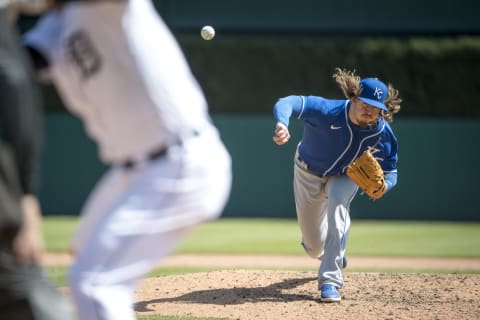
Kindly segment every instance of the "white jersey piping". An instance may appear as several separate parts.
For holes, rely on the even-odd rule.
[[[305,104],[305,100],[304,96],[300,96],[302,100],[302,107],[300,112],[297,118],[297,119],[301,119],[301,117],[304,111]]]
[[[364,141],[368,139],[378,135],[382,133],[385,127],[385,123],[383,121],[382,129],[377,132],[369,136],[365,137],[360,141],[359,146],[353,158],[350,162],[356,159],[361,149],[361,147]]]
[[[391,173],[395,173],[399,171],[396,169],[394,170],[388,171],[384,171],[385,174]]]

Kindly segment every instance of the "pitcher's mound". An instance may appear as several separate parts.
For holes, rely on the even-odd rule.
[[[345,287],[341,290],[342,298],[341,303],[327,304],[319,302],[317,288],[317,275],[313,272],[301,272],[254,270],[226,270],[219,271],[143,279],[136,292],[136,302],[135,309],[138,315],[155,314],[177,316],[210,317],[230,319],[252,320],[343,319],[449,319],[480,319],[480,275],[436,274],[344,273]]]

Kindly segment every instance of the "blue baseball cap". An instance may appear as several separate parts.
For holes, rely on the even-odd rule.
[[[385,106],[384,101],[388,93],[387,86],[382,82],[376,78],[365,78],[360,81],[360,85],[361,91],[359,98],[362,101],[367,104],[385,111],[388,111],[388,108]]]

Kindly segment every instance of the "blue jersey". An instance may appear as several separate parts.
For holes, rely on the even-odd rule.
[[[361,128],[350,121],[348,114],[350,100],[332,100],[314,96],[289,96],[278,100],[274,108],[274,115],[276,120],[288,127],[290,118],[292,117],[303,120],[304,130],[302,139],[298,149],[300,158],[305,162],[310,170],[321,176],[330,176],[344,174],[347,166],[367,149],[373,146],[372,153],[379,162],[385,174],[387,190],[391,189],[397,182],[397,140],[389,124],[380,116],[375,127]]]

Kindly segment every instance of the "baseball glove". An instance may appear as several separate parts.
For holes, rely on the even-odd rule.
[[[373,200],[381,198],[386,190],[386,185],[383,171],[378,162],[371,153],[369,149],[368,149],[348,166],[346,172],[347,176],[359,186],[362,191],[368,195]]]

